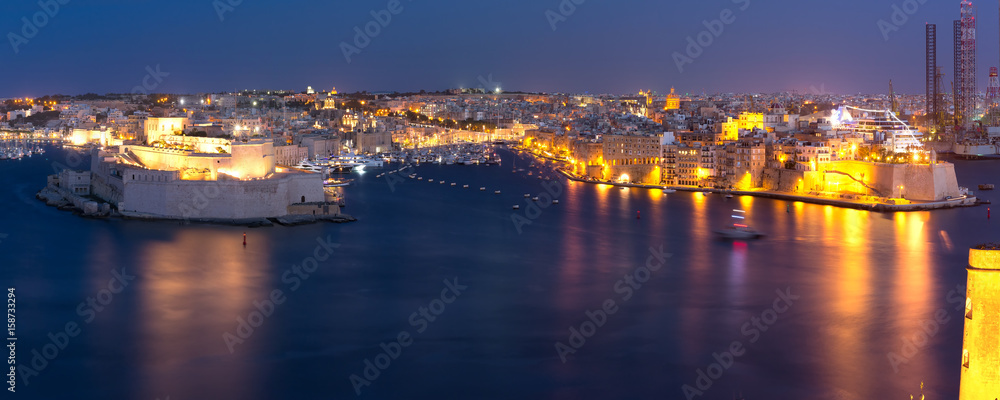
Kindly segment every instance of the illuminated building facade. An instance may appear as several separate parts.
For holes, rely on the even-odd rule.
[[[677,169],[679,145],[675,143],[661,144],[661,152],[662,176],[663,184],[672,186],[679,185],[679,180],[678,169]]]
[[[277,146],[274,148],[275,152],[276,165],[292,166],[297,165],[301,162],[308,159],[308,148],[296,145],[287,145],[283,146]]]
[[[91,186],[93,195],[115,206],[122,215],[138,218],[177,219],[247,219],[280,217],[288,215],[315,213],[320,215],[339,214],[339,208],[325,203],[322,174],[277,170],[273,141],[264,139],[234,141],[228,145],[231,152],[201,153],[191,149],[183,149],[169,142],[172,135],[161,138],[173,148],[133,145],[120,146],[116,151],[101,151],[93,156],[91,168]],[[188,138],[192,139],[209,140],[214,138]]]
[[[356,145],[357,152],[361,154],[375,154],[392,151],[393,150],[392,139],[392,132],[380,129],[370,129],[363,132],[358,132],[356,136],[357,140]]]
[[[692,147],[683,144],[676,147],[675,153],[676,157],[675,167],[671,168],[676,174],[676,184],[686,186],[701,186],[708,187],[712,186],[716,174],[715,165],[715,150],[714,146],[696,146]]]
[[[731,117],[727,117],[727,121],[719,124],[722,135],[722,140],[727,141],[734,141],[738,139],[739,131],[740,130],[739,126],[740,126],[739,122]]]
[[[765,146],[762,141],[748,137],[735,142],[730,142],[718,150],[719,165],[718,182],[722,187],[744,190],[760,187],[766,162]]]
[[[756,129],[763,130],[765,129],[764,117],[764,113],[750,113],[744,112],[740,114],[738,120],[738,125],[740,130],[752,130]]]
[[[603,144],[599,142],[590,140],[578,140],[573,144],[572,159],[572,163],[576,174],[599,179],[603,178],[604,163],[603,154]]]
[[[736,120],[728,116],[726,121],[717,124],[716,132],[721,133],[721,137],[716,140],[716,145],[721,145],[725,142],[735,141],[739,139],[739,135],[740,131],[766,130],[765,115],[762,113],[752,113],[742,112]],[[785,118],[781,118],[781,122],[786,123],[789,121],[786,113]],[[774,131],[773,126],[769,131]]]
[[[643,136],[637,135],[604,135],[603,140],[603,152],[605,170],[604,179],[609,180],[636,182],[658,184],[661,180],[660,153],[660,135],[654,135]]]
[[[182,131],[186,128],[189,122],[187,118],[182,118],[172,117],[168,118],[154,117],[150,117],[145,120],[143,138],[145,143],[151,145],[159,140],[162,136],[173,135]]]
[[[680,109],[680,96],[675,93],[675,89],[671,87],[670,93],[666,97],[664,110],[676,110]]]
[[[802,171],[814,171],[818,170],[819,166],[831,162],[831,155],[832,151],[826,142],[797,142],[795,151],[796,165],[796,169]]]

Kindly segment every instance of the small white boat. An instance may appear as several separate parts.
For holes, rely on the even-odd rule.
[[[664,190],[663,188],[663,193],[666,194],[676,193],[676,190],[667,188],[665,188]]]
[[[428,179],[428,182],[433,183],[434,181],[434,179]]]
[[[501,194],[501,191],[499,190],[497,190],[493,193],[497,194]]]
[[[457,186],[457,184],[453,182],[450,186]]]
[[[486,188],[485,187],[481,187],[480,190],[481,191],[486,191]]]
[[[469,185],[463,185],[463,188],[469,188]]]
[[[553,199],[552,204],[559,204],[559,200],[554,200]]]
[[[531,197],[530,194],[524,194],[524,197],[527,198]]]
[[[517,210],[521,207],[518,205],[514,205],[513,208],[515,210]]]
[[[416,179],[420,180],[423,180],[423,177],[419,177]]]
[[[725,198],[730,199],[732,199],[734,196],[731,194],[727,194],[726,193]]]
[[[447,182],[443,181],[438,182],[441,184],[445,184]]]
[[[539,202],[539,197],[535,196],[537,197],[533,197],[532,200],[537,202],[538,200]]]

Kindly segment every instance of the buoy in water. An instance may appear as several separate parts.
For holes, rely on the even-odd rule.
[[[246,238],[246,233],[244,233],[243,236],[243,246],[245,247],[247,245]]]
[[[641,219],[641,211],[637,211],[637,219]]]

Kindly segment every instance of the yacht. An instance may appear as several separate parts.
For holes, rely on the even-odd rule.
[[[292,167],[309,172],[318,173],[323,173],[323,167],[317,164],[310,162],[304,159],[303,161]]]
[[[326,188],[348,186],[354,181],[350,179],[344,180],[328,179],[324,181],[324,187]]]
[[[325,160],[332,165],[351,166],[351,168],[355,168],[358,166],[369,168],[384,167],[384,160],[382,159],[352,153],[348,153],[343,155],[331,157]]]

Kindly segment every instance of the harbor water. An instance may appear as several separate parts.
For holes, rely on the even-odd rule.
[[[478,399],[685,398],[685,385],[703,399],[729,399],[740,392],[746,399],[890,399],[918,395],[923,381],[927,398],[956,398],[959,385],[967,256],[970,245],[999,239],[985,207],[890,214],[764,199],[615,187],[566,181],[521,156],[513,168],[514,153],[501,149],[502,166],[419,165],[402,173],[377,176],[401,167],[396,163],[349,177],[356,180],[343,190],[353,223],[252,229],[167,222],[87,219],[47,206],[33,197],[55,168],[89,166],[87,159],[53,147],[43,155],[0,162],[2,221],[0,225],[0,282],[17,293],[16,363],[23,368],[17,379],[17,396],[35,399],[337,399],[465,398]],[[1000,161],[955,161],[959,182],[987,200],[995,194],[974,189],[1000,175]],[[747,224],[768,235],[752,242],[720,241],[711,232],[730,223],[734,208],[746,211]]]

